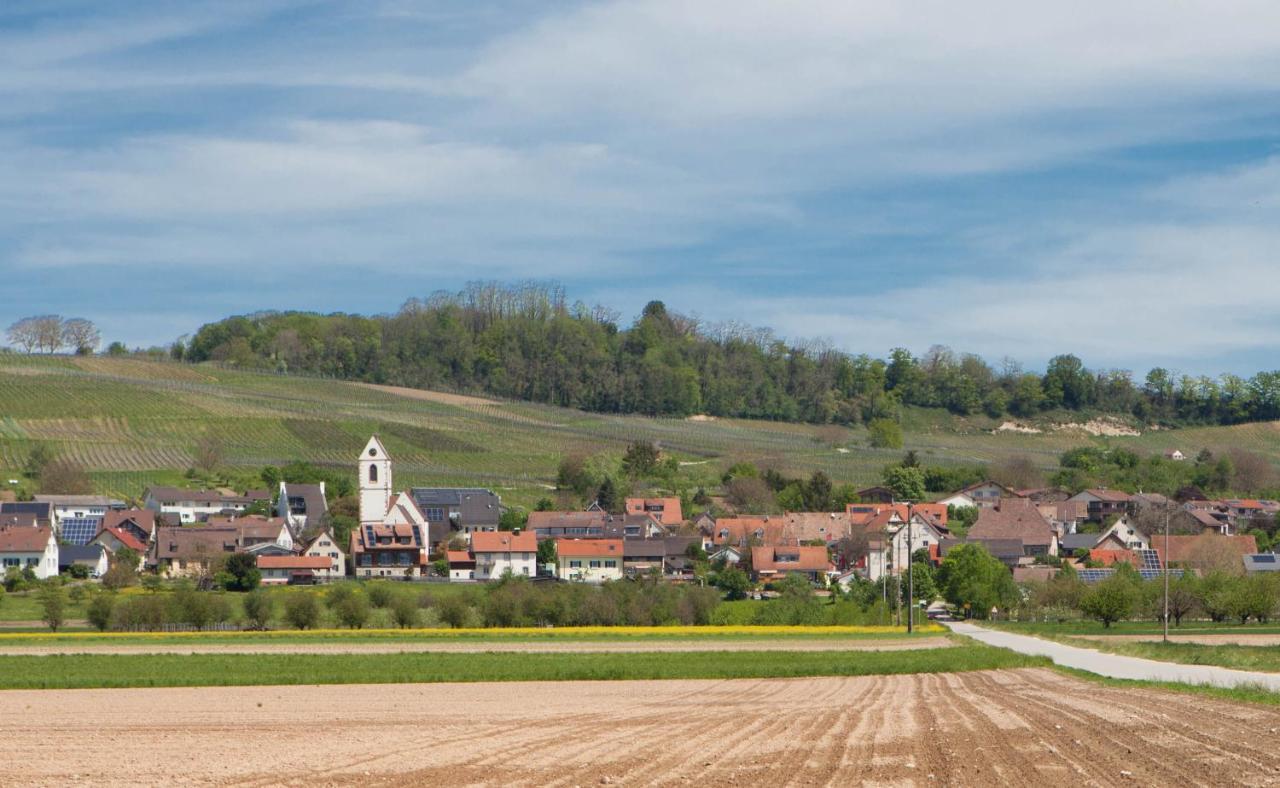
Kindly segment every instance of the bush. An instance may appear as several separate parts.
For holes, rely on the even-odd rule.
[[[340,583],[330,587],[325,593],[325,605],[332,610],[340,605],[355,593],[353,588],[350,584]]]
[[[400,628],[410,628],[417,625],[419,616],[417,603],[407,595],[399,595],[391,605],[391,615],[393,623]]]
[[[67,601],[66,590],[58,583],[46,580],[39,589],[38,596],[41,608],[41,619],[54,633],[61,627],[65,620],[65,612]]]
[[[259,586],[261,579],[261,573],[257,566],[256,556],[248,553],[234,553],[227,558],[223,573],[219,573],[219,584],[228,591],[252,591]]]
[[[1138,596],[1138,590],[1130,580],[1118,574],[1098,583],[1085,594],[1080,605],[1081,611],[1088,616],[1102,622],[1107,629],[1112,623],[1130,618],[1133,614]]]
[[[91,626],[100,631],[105,631],[111,626],[115,605],[115,600],[112,595],[105,593],[94,594],[86,607],[86,617]]]
[[[171,601],[172,617],[173,622],[187,624],[198,630],[204,630],[212,625],[225,622],[230,616],[230,605],[222,595],[197,590],[189,584],[185,584],[173,594]]]
[[[68,569],[68,575],[73,579],[84,580],[89,578],[90,574],[90,570],[88,566],[76,563],[71,565]]]
[[[451,628],[462,628],[466,626],[472,614],[471,607],[461,595],[450,595],[439,601],[436,607],[436,611],[442,623]]]
[[[243,606],[246,623],[250,629],[265,630],[268,626],[274,614],[275,602],[269,592],[259,587],[245,596],[243,600]]]
[[[160,629],[166,621],[165,601],[162,597],[154,595],[124,597],[116,603],[113,616],[115,628],[133,631],[152,631]]]
[[[370,603],[376,608],[385,608],[390,604],[394,596],[394,592],[390,584],[384,581],[376,581],[368,584],[365,589]]]
[[[352,593],[348,595],[332,608],[338,620],[342,625],[352,629],[361,629],[369,619],[370,609],[368,601],[364,595]]]
[[[320,607],[315,595],[308,592],[293,593],[286,599],[284,607],[284,618],[295,629],[303,630],[314,628],[320,620]]]
[[[871,446],[877,448],[886,448],[897,449],[903,447],[903,438],[901,428],[897,422],[891,419],[875,419],[868,424],[869,440]]]

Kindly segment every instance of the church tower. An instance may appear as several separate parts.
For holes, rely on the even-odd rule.
[[[361,453],[358,464],[360,499],[360,523],[383,523],[393,496],[392,489],[391,461],[379,439],[374,434]]]

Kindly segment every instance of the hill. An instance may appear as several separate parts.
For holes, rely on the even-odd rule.
[[[0,354],[0,481],[15,478],[31,446],[39,441],[87,466],[99,491],[135,497],[150,483],[181,483],[197,443],[206,432],[220,437],[227,467],[249,479],[262,465],[302,460],[345,469],[371,433],[379,432],[396,461],[397,484],[483,485],[498,488],[509,502],[532,504],[552,486],[560,458],[570,453],[618,452],[633,440],[655,440],[680,459],[693,483],[714,483],[728,463],[739,460],[765,461],[796,476],[821,469],[838,482],[876,484],[883,466],[902,457],[902,450],[870,448],[866,429],[751,420],[606,415],[544,405],[357,383],[230,370],[221,367],[99,357],[50,357]],[[957,417],[936,409],[906,408],[903,414],[905,446],[931,465],[975,464],[1025,454],[1046,470],[1056,467],[1058,454],[1077,445],[1113,445],[1148,454],[1176,447],[1191,453],[1203,448],[1240,447],[1263,453],[1274,461],[1280,453],[1280,425],[1273,423],[1152,431],[1130,436],[1098,436],[1079,428],[1053,428],[1041,422],[1039,433],[999,430],[1001,422],[981,416]]]

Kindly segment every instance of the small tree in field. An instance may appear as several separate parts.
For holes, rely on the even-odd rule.
[[[410,597],[402,594],[393,601],[390,609],[393,622],[400,628],[410,628],[415,626],[419,621],[418,603]]]
[[[261,573],[257,566],[256,556],[248,553],[234,553],[227,558],[223,573],[225,573],[224,586],[228,591],[251,591],[259,586],[261,579]]]
[[[274,614],[274,600],[266,589],[259,588],[245,595],[243,602],[243,606],[246,622],[252,630],[265,630]]]
[[[110,628],[115,606],[115,598],[109,593],[98,593],[89,601],[86,611],[86,617],[91,626],[100,631],[105,631]]]
[[[317,625],[320,617],[320,606],[314,594],[303,592],[290,595],[285,601],[285,619],[292,627],[302,630],[313,628]]]
[[[370,609],[368,601],[364,595],[354,593],[348,596],[333,608],[335,614],[339,621],[345,626],[352,629],[361,629],[367,621],[370,614]]]
[[[65,622],[65,612],[67,601],[65,589],[57,581],[45,581],[37,595],[40,603],[42,620],[55,633]]]
[[[139,556],[137,552],[128,548],[121,548],[111,559],[110,565],[101,582],[104,588],[115,590],[137,583]]]
[[[1102,622],[1107,629],[1115,622],[1128,619],[1132,616],[1137,600],[1137,591],[1131,581],[1119,575],[1115,575],[1097,584],[1085,594],[1081,602],[1081,610],[1084,614]]]

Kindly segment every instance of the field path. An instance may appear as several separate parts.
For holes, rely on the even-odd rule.
[[[0,784],[331,785],[851,785],[985,786],[999,784],[1263,785],[1276,779],[1280,758],[1265,732],[1280,727],[1280,710],[1170,692],[1104,687],[1042,669],[876,677],[703,681],[552,682],[406,685],[369,685],[0,692]]]
[[[381,654],[406,653],[475,653],[498,652],[531,653],[623,653],[765,651],[896,651],[943,648],[954,645],[944,636],[906,640],[774,639],[713,640],[701,639],[682,640],[497,642],[435,641],[339,642],[229,643],[205,642],[138,644],[84,643],[68,642],[46,645],[0,647],[0,655],[111,654]]]
[[[986,644],[1009,649],[1024,654],[1050,657],[1056,664],[1118,679],[1160,681],[1226,687],[1247,686],[1264,687],[1272,691],[1280,691],[1280,673],[1245,671],[1215,666],[1182,664],[1107,653],[1030,636],[992,630],[970,623],[955,621],[942,621],[956,633],[967,636]]]

